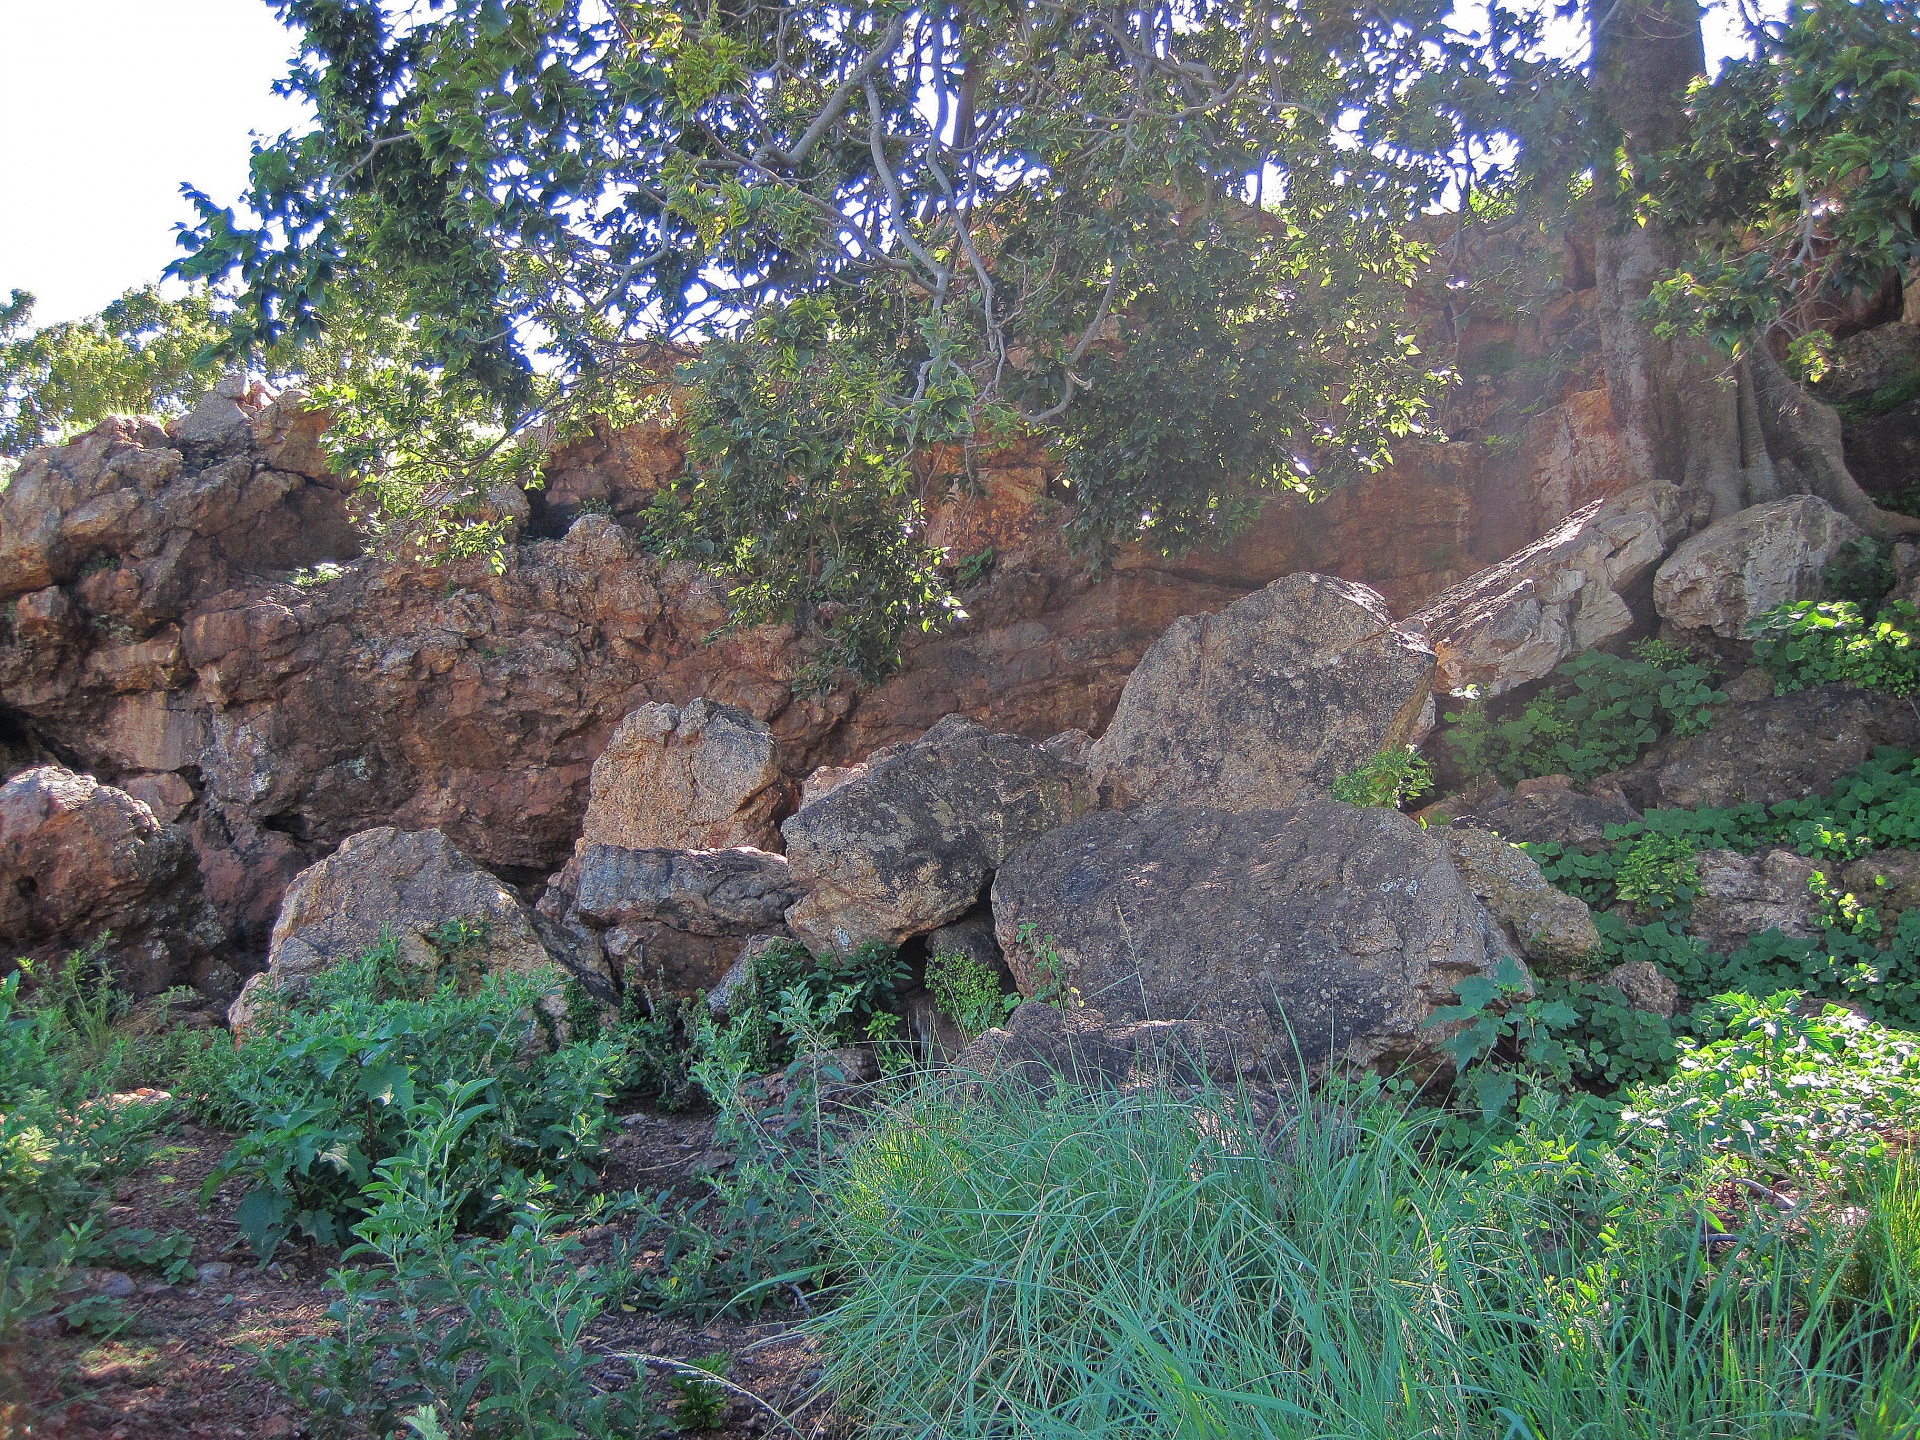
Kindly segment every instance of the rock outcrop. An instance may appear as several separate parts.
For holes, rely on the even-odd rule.
[[[1689,501],[1671,486],[1653,485],[1585,505],[1544,537],[1441,594],[1409,618],[1406,628],[1424,636],[1437,655],[1436,689],[1449,694],[1473,686],[1488,697],[1544,678],[1571,656],[1632,632],[1636,627],[1635,604],[1645,604],[1644,588],[1672,544],[1696,518]]]
[[[789,798],[776,741],[769,727],[743,710],[698,698],[681,707],[657,701],[640,707],[621,721],[592,767],[590,793],[580,844],[615,846],[630,850],[675,849],[773,848],[779,838],[775,822]]]
[[[265,985],[284,989],[369,950],[391,932],[406,962],[433,969],[449,958],[497,972],[528,972],[552,965],[572,974],[598,998],[612,999],[611,981],[597,955],[588,954],[436,830],[410,832],[383,826],[351,837],[334,853],[301,873],[288,888],[273,931],[268,970],[251,978],[229,1016],[236,1029],[243,1031]]]
[[[781,826],[794,881],[805,893],[785,916],[790,930],[817,953],[846,952],[869,940],[897,943],[958,919],[977,903],[993,873],[1015,850],[1072,819],[1089,805],[1085,770],[1030,740],[998,734],[956,714],[941,721],[921,739],[881,760],[794,814]]]
[[[1439,824],[1459,817],[1483,825],[1511,843],[1556,844],[1589,852],[1608,848],[1607,827],[1638,822],[1643,816],[1616,786],[1603,781],[1577,787],[1569,776],[1557,775],[1523,780],[1511,790],[1492,782],[1435,804],[1421,814]]]
[[[1728,808],[1748,802],[1768,803],[1830,791],[1834,783],[1882,746],[1920,747],[1920,717],[1907,699],[1835,685],[1812,688],[1775,697],[1735,702],[1717,709],[1711,728],[1694,736],[1665,738],[1617,778],[1626,795],[1642,808]]]
[[[1110,725],[1087,752],[1088,769],[1103,807],[1118,808],[1163,801],[1244,809],[1279,807],[1326,795],[1334,781],[1384,749],[1409,743],[1430,703],[1433,654],[1396,626],[1382,596],[1364,586],[1314,573],[1284,578],[1210,616],[1182,616],[1155,642],[1125,686]]]
[[[1816,863],[1790,849],[1776,847],[1749,856],[1722,849],[1703,850],[1693,857],[1700,885],[1687,926],[1712,952],[1725,953],[1740,948],[1749,938],[1775,928],[1788,937],[1804,938],[1814,934],[1814,902],[1809,885]]]
[[[193,850],[181,833],[158,822],[150,810],[125,792],[64,769],[50,766],[28,770],[0,786],[0,940],[8,958],[25,957],[48,964],[95,941],[105,941],[103,957],[119,985],[135,997],[155,996],[173,986],[191,984],[224,1004],[238,988],[241,977],[223,958],[225,934],[202,893]]]
[[[1716,523],[1680,544],[1655,573],[1654,598],[1658,615],[1680,629],[1707,630],[1723,638],[1741,637],[1748,623],[1771,608],[1790,601],[1822,598],[1822,570],[1844,544],[1862,535],[1858,526],[1816,496],[1804,495],[1752,506]]]
[[[1549,884],[1537,864],[1526,852],[1491,831],[1472,826],[1460,826],[1441,831],[1447,850],[1465,880],[1522,955],[1540,969],[1559,973],[1585,971],[1600,949],[1601,939],[1586,904]]]
[[[598,844],[583,847],[540,903],[541,912],[604,954],[626,983],[684,991],[714,987],[740,955],[744,938],[784,934],[784,912],[800,898],[785,857],[746,847],[708,850],[632,849]]]
[[[1398,812],[1323,802],[1286,810],[1236,811],[1172,805],[1089,814],[1013,856],[994,881],[993,904],[998,936],[1023,995],[1068,986],[1112,1021],[1195,1021],[1219,1027],[1240,1066],[1276,1079],[1333,1065],[1439,1065],[1435,1050],[1447,1031],[1428,1023],[1435,1008],[1454,1003],[1456,982],[1490,972],[1512,952],[1452,863],[1444,840]]]
[[[1903,849],[1877,851],[1847,863],[1838,876],[1841,888],[1876,913],[1885,932],[1891,934],[1901,914],[1920,905],[1920,851]]]

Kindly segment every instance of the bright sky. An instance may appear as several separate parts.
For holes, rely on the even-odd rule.
[[[16,287],[36,294],[35,323],[50,323],[92,313],[130,287],[152,280],[178,254],[172,226],[193,216],[178,187],[187,180],[225,204],[237,196],[245,182],[250,130],[276,135],[300,121],[300,109],[270,93],[270,84],[286,70],[292,39],[264,0],[0,0],[0,298]]]

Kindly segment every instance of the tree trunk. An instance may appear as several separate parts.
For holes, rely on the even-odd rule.
[[[1603,365],[1623,449],[1638,481],[1665,481],[1707,498],[1715,522],[1756,503],[1795,493],[1814,493],[1868,529],[1920,532],[1920,520],[1881,510],[1850,476],[1840,449],[1838,420],[1832,409],[1805,393],[1758,343],[1737,363],[1696,338],[1661,339],[1641,314],[1656,280],[1679,265],[1686,252],[1678,238],[1655,225],[1640,225],[1623,209],[1597,239],[1598,316]],[[1630,157],[1649,156],[1685,138],[1685,87],[1705,69],[1698,0],[1596,0],[1599,10],[1593,26],[1593,85],[1605,113],[1624,135]]]

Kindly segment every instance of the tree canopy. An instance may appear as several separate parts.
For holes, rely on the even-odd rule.
[[[550,435],[651,392],[676,344],[689,340],[690,471],[652,516],[657,543],[730,572],[741,618],[793,615],[830,639],[825,662],[874,674],[907,626],[935,622],[950,605],[917,523],[926,496],[966,477],[971,455],[1020,431],[1046,430],[1065,464],[1062,522],[1094,561],[1136,537],[1174,551],[1231,534],[1276,486],[1315,492],[1383,462],[1440,381],[1408,335],[1404,289],[1424,255],[1411,224],[1469,170],[1490,168],[1503,116],[1543,89],[1530,26],[1498,7],[1481,35],[1455,31],[1442,4],[1027,3],[934,6],[450,1],[432,5],[291,0],[279,7],[303,45],[288,86],[314,101],[320,124],[259,150],[241,210],[207,200],[184,273],[245,286],[247,340],[319,333],[360,276],[377,274],[415,327],[448,397],[493,408],[502,427]],[[402,430],[346,396],[338,411],[376,447]]]
[[[1405,303],[1439,207],[1472,215],[1490,191],[1549,215],[1597,199],[1608,224],[1677,236],[1645,317],[1736,351],[1765,335],[1817,336],[1821,300],[1915,262],[1916,0],[1815,0],[1752,32],[1754,55],[1702,79],[1695,0],[1620,0],[1595,16],[1596,73],[1542,51],[1539,7],[1490,5],[1468,26],[1446,0],[1095,3],[1091,0],[978,0],[945,5],[755,0],[276,0],[299,46],[285,89],[312,100],[316,125],[256,147],[248,190],[232,208],[203,195],[177,274],[230,288],[225,353],[307,353],[342,463],[366,477],[395,547],[411,554],[488,545],[488,490],[534,480],[542,451],[602,414],[620,423],[660,404],[670,378],[689,441],[687,470],[647,515],[649,544],[730,576],[735,619],[790,618],[818,640],[819,675],[883,673],[909,629],[936,624],[956,606],[922,523],[928,502],[969,480],[980,450],[1037,431],[1061,460],[1058,523],[1094,566],[1135,540],[1172,552],[1229,538],[1278,489],[1314,494],[1383,463],[1448,379],[1417,347]],[[191,398],[166,327],[129,338],[161,403]],[[12,372],[80,351],[86,328],[8,341]],[[93,328],[111,337],[139,319],[131,296]],[[14,399],[8,441],[48,433]],[[42,385],[76,419],[95,403]],[[180,319],[197,338],[215,312]]]

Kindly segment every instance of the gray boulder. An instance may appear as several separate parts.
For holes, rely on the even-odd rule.
[[[1601,940],[1587,905],[1547,883],[1538,865],[1525,851],[1490,831],[1474,827],[1457,827],[1439,831],[1461,875],[1522,954],[1538,967],[1557,972],[1578,972],[1586,969],[1599,950]]]
[[[1396,626],[1383,598],[1364,585],[1305,572],[1286,577],[1210,616],[1183,616],[1160,635],[1127,681],[1111,723],[1087,752],[1089,772],[1105,809],[1168,801],[1250,810],[1324,797],[1335,780],[1386,748],[1410,743],[1429,700],[1435,657],[1425,645]]]
[[[1086,1089],[1133,1089],[1237,1079],[1238,1050],[1228,1026],[1195,1020],[1117,1021],[1089,1005],[1064,1009],[1037,1001],[1027,1001],[1011,1015],[1005,1028],[993,1028],[967,1045],[951,1062],[961,1081],[1016,1082],[1040,1097],[1050,1095],[1061,1081]]]
[[[1015,855],[994,880],[993,901],[997,932],[1021,992],[1030,996],[1067,984],[1111,1021],[1196,1021],[1220,1027],[1236,1051],[1236,1064],[1276,1078],[1338,1065],[1438,1067],[1444,1028],[1427,1024],[1435,1008],[1455,1003],[1455,983],[1469,976],[1492,973],[1512,952],[1451,860],[1444,839],[1395,811],[1324,802],[1289,809],[1239,812],[1179,805],[1090,814]]]
[[[794,881],[806,893],[785,915],[791,932],[818,953],[849,951],[869,939],[896,943],[956,920],[978,902],[992,874],[1015,850],[1083,812],[1089,801],[1085,770],[1025,738],[991,732],[963,716],[949,715],[921,737],[799,810],[781,826]]]
[[[1421,812],[1438,823],[1457,818],[1478,822],[1512,843],[1548,843],[1586,850],[1608,849],[1607,827],[1637,822],[1643,817],[1618,788],[1603,779],[1581,788],[1564,775],[1522,780],[1511,792],[1494,783],[1441,801]]]
[[[1683,542],[1657,570],[1654,588],[1655,608],[1662,618],[1683,629],[1706,629],[1723,638],[1738,638],[1752,619],[1783,602],[1821,597],[1823,568],[1843,544],[1862,535],[1858,526],[1816,496],[1802,495],[1748,507]]]
[[[590,944],[599,945],[630,983],[661,984],[675,991],[706,989],[718,984],[740,952],[743,937],[784,933],[783,914],[799,897],[785,857],[747,847],[700,851],[657,849],[633,850],[594,844],[576,854],[541,904],[542,912]]]
[[[287,889],[272,934],[267,973],[254,976],[229,1012],[237,1033],[254,1019],[263,987],[289,988],[371,948],[390,930],[407,962],[432,969],[442,963],[444,946],[436,933],[450,922],[465,922],[474,938],[461,951],[461,959],[492,972],[530,972],[549,965],[562,966],[602,1001],[614,998],[611,978],[600,955],[575,942],[525,903],[501,881],[477,865],[437,829],[412,832],[382,827],[350,836],[334,854],[301,872]]]
[[[785,857],[747,847],[701,851],[656,849],[633,850],[594,844],[572,863],[574,905],[584,919],[604,927],[639,920],[656,920],[695,935],[743,935],[778,929],[785,910],[799,898]]]
[[[1678,986],[1649,961],[1642,960],[1623,963],[1606,972],[1601,982],[1618,990],[1629,1005],[1638,1010],[1670,1019],[1678,1009],[1679,997]]]
[[[1733,952],[1755,935],[1777,928],[1787,936],[1804,938],[1814,934],[1814,905],[1809,883],[1817,863],[1788,848],[1773,848],[1749,856],[1722,849],[1700,851],[1694,859],[1700,887],[1689,920],[1689,928],[1714,953]]]

